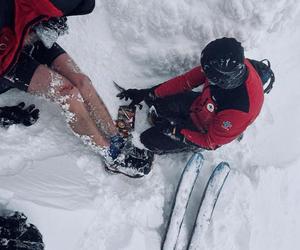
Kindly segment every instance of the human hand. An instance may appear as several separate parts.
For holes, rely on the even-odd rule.
[[[126,101],[129,99],[133,101],[129,104],[129,107],[132,107],[139,104],[143,101],[148,97],[151,90],[152,89],[128,89],[124,91],[123,91],[116,96],[121,99],[125,99]]]

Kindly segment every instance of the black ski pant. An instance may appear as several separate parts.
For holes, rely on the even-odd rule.
[[[193,102],[200,94],[196,92],[191,91],[181,94],[171,96],[164,98],[159,98],[154,101],[145,101],[149,107],[154,106],[158,116],[157,118],[159,121],[159,126],[155,126],[155,121],[154,126],[146,130],[141,134],[140,138],[141,142],[145,145],[145,147],[157,154],[174,153],[196,150],[194,149],[198,148],[194,145],[175,140],[166,135],[162,131],[162,124],[164,124],[164,120],[169,121],[171,120],[178,124],[182,127],[193,130],[197,130],[190,117],[190,108]]]

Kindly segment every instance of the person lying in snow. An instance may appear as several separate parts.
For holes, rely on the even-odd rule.
[[[0,83],[3,92],[11,87],[18,88],[31,94],[42,96],[59,104],[65,112],[68,124],[75,134],[79,136],[103,157],[107,169],[113,172],[122,173],[131,177],[141,177],[150,172],[154,154],[147,150],[137,148],[128,140],[119,135],[118,131],[106,107],[93,86],[90,80],[78,67],[64,49],[55,42],[58,37],[67,32],[66,16],[90,14],[95,6],[95,0],[18,0],[12,1],[0,0]],[[0,110],[0,115],[6,124],[13,123],[33,124],[38,119],[38,112],[33,105],[25,109],[23,103],[13,107],[5,107]],[[18,117],[17,113],[24,114],[25,119]]]
[[[240,136],[259,114],[263,104],[264,98],[263,84],[257,72],[250,62],[244,55],[244,48],[236,39],[224,37],[210,42],[203,50],[201,56],[201,66],[196,67],[184,74],[174,78],[152,88],[146,89],[129,89],[119,94],[118,98],[132,99],[131,105],[135,105],[143,101],[150,107],[149,120],[153,126],[142,133],[140,139],[146,148],[157,154],[169,153],[202,149],[214,150],[223,145],[229,143]],[[202,85],[202,92],[195,92],[191,90]]]
[[[44,245],[42,236],[38,229],[34,225],[27,222],[27,217],[23,213],[6,210],[0,209],[0,249],[3,250],[44,250]]]

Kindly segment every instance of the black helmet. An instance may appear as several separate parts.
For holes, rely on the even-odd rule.
[[[233,38],[228,38],[224,37],[224,38],[214,40],[207,45],[203,50],[201,56],[201,65],[206,76],[211,84],[216,85],[224,89],[232,89],[237,87],[241,85],[245,80],[247,75],[247,71],[244,62],[244,48],[242,47],[240,42]]]

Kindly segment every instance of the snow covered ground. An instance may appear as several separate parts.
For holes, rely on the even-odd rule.
[[[300,155],[299,151],[300,137],[299,129],[300,97],[298,59],[300,52],[299,9],[300,5],[297,0],[260,1],[216,0],[205,1],[189,0],[97,0],[97,5],[93,15],[70,18],[70,35],[61,38],[60,42],[89,76],[114,117],[121,102],[113,97],[118,93],[112,84],[112,79],[127,87],[148,87],[161,82],[198,64],[201,49],[212,39],[224,36],[234,36],[244,43],[247,56],[259,59],[269,58],[276,75],[275,87],[266,99],[261,115],[249,129],[241,143],[235,142],[216,151],[205,153],[206,163],[198,185],[199,193],[214,165],[221,160],[229,161],[233,170],[228,179],[216,208],[211,226],[202,243],[204,249],[224,250],[241,249],[259,250],[264,249],[295,250],[300,248],[300,198]],[[132,180],[122,176],[110,175],[104,171],[100,158],[83,145],[69,130],[58,107],[41,99],[13,90],[0,96],[0,105],[10,105],[23,101],[36,104],[41,111],[41,118],[33,127],[12,126],[8,130],[0,129],[0,206],[22,211],[29,217],[30,221],[38,226],[44,236],[47,250],[154,250],[159,249],[173,195],[182,169],[190,154],[181,154],[156,157],[153,172],[142,180]],[[144,121],[146,110],[139,112],[135,140],[138,144],[138,134],[149,125]],[[201,198],[196,196],[195,203]]]

